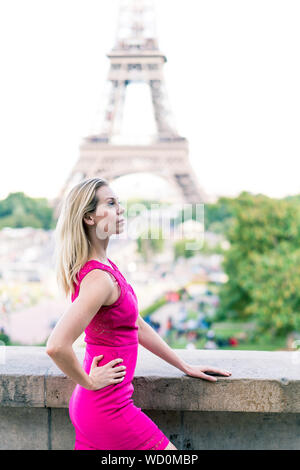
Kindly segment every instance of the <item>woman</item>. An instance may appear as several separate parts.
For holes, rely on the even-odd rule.
[[[107,258],[107,248],[110,236],[114,233],[121,233],[124,225],[123,210],[106,179],[92,178],[75,185],[63,202],[56,230],[56,261],[57,279],[67,296],[70,292],[72,303],[55,327],[48,340],[46,351],[61,370],[76,383],[75,387],[69,402],[70,417],[75,429],[75,450],[167,450],[176,448],[152,420],[135,405],[131,397],[134,389],[132,383],[137,359],[138,343],[188,375],[213,381],[217,379],[204,373],[208,371],[227,376],[231,373],[212,367],[190,365],[181,359],[141,317],[138,312],[138,302],[133,289],[113,262]],[[75,340],[81,335],[85,330],[86,349],[82,368],[72,348]]]

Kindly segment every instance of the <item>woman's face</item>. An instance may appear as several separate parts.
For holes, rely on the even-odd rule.
[[[121,233],[124,229],[125,218],[123,217],[124,209],[120,204],[119,199],[113,191],[109,186],[103,186],[97,190],[96,194],[98,198],[98,202],[95,213],[94,218],[96,226],[96,233],[97,237],[102,239],[106,238],[111,235],[117,233]]]

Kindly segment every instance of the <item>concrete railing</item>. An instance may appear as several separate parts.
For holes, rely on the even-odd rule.
[[[231,378],[219,377],[216,383],[188,376],[151,353],[140,345],[134,381],[134,403],[148,415],[180,450],[225,449],[300,449],[300,356],[300,352],[279,351],[275,352],[222,350],[176,350],[177,354],[191,364],[207,364],[230,370],[232,374]],[[74,449],[74,430],[68,414],[68,402],[75,384],[60,371],[46,353],[44,347],[20,347],[8,346],[1,349],[0,374],[0,449]],[[78,359],[82,363],[85,349],[75,349]]]

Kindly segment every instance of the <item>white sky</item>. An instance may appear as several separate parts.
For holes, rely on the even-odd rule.
[[[300,193],[300,68],[299,57],[300,35],[300,0],[158,0],[156,4],[159,45],[168,60],[164,69],[169,98],[179,133],[189,140],[191,163],[204,190],[210,194],[235,195],[244,190],[276,197]],[[90,133],[102,98],[109,62],[105,54],[113,48],[117,19],[118,0],[0,0],[0,62],[1,66],[0,87],[0,198],[13,191],[22,191],[33,197],[56,197],[79,155],[79,145],[83,137]]]

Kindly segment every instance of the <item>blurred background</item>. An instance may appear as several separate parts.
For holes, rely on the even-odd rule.
[[[299,151],[300,67],[297,58],[300,37],[299,22],[300,7],[297,1],[262,0],[249,2],[237,1],[162,0],[153,3],[155,10],[155,37],[168,60],[164,65],[164,82],[178,132],[188,143],[192,174],[205,194],[203,226],[193,211],[183,213],[179,203],[183,202],[172,181],[148,170],[136,172],[129,165],[128,173],[112,179],[111,186],[126,206],[126,236],[112,236],[107,253],[134,288],[138,298],[140,314],[174,348],[269,350],[292,350],[300,337],[300,222]],[[53,265],[54,233],[56,223],[55,202],[80,156],[79,147],[83,139],[98,132],[100,128],[99,119],[107,94],[108,76],[111,64],[107,54],[115,47],[118,36],[118,20],[121,2],[116,0],[47,2],[13,0],[0,3],[1,62],[5,73],[1,75],[0,146],[0,341],[7,345],[45,345],[49,334],[70,303],[58,292]],[[128,86],[123,118],[122,134],[137,142],[147,132],[156,132],[149,95],[140,83],[135,90]],[[158,236],[145,238],[145,231],[130,231],[130,227],[146,227],[150,217]],[[204,228],[204,239],[199,249],[187,249],[188,243],[197,241]],[[164,238],[161,225],[167,220],[171,228],[170,236]],[[122,2],[129,8],[134,4],[143,6],[150,2]],[[140,202],[140,213],[129,210]],[[83,335],[76,342],[78,346],[84,346]],[[160,211],[152,210],[155,203]]]

